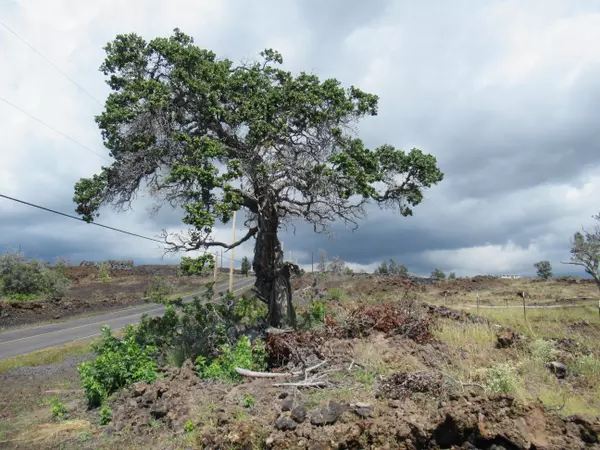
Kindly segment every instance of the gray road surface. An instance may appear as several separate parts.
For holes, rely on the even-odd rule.
[[[90,317],[14,330],[0,333],[0,359],[6,358],[93,337],[99,335],[102,326],[108,324],[114,331],[123,328],[127,325],[138,323],[143,313],[151,317],[161,316],[165,310],[165,306],[153,303],[127,309]],[[238,293],[252,286],[254,282],[254,278],[244,278],[233,281],[233,293]],[[217,286],[217,294],[228,291],[228,284]],[[183,297],[183,301],[190,301],[196,294]]]

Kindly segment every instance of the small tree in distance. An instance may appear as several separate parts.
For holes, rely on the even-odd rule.
[[[431,277],[438,280],[443,280],[447,277],[446,276],[440,269],[435,268],[431,273]]]
[[[570,261],[564,262],[560,261],[563,264],[577,265],[583,267],[584,271],[593,277],[599,290],[600,288],[600,276],[599,272],[600,260],[600,225],[596,224],[593,231],[588,231],[582,228],[582,232],[576,232],[571,240],[571,256]],[[600,223],[600,214],[591,217]],[[599,312],[600,310],[600,302],[599,304]]]
[[[450,272],[449,277],[448,275],[448,279],[452,280],[456,279],[456,274],[454,272]]]
[[[540,278],[544,279],[548,279],[552,277],[552,267],[550,261],[546,260],[542,260],[534,264],[534,266],[537,270],[537,276]]]
[[[249,272],[251,267],[251,264],[248,257],[244,256],[242,259],[241,268],[242,275],[248,277]]]
[[[379,267],[375,270],[375,274],[382,275],[389,275],[389,270],[388,266],[386,262],[382,262]]]

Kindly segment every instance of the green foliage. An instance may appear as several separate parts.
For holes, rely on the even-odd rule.
[[[571,252],[570,264],[577,265],[583,267],[584,271],[593,277],[598,282],[600,279],[599,267],[600,269],[600,226],[596,225],[592,232],[584,229],[583,232],[576,232],[571,240]],[[600,223],[600,214],[591,217]]]
[[[256,400],[255,400],[254,396],[250,395],[245,395],[244,398],[244,407],[250,409],[255,405]]]
[[[20,301],[36,300],[42,298],[61,299],[66,293],[70,283],[62,271],[49,268],[47,264],[43,264],[35,260],[27,261],[23,254],[17,251],[13,251],[0,255],[0,296],[13,300]]]
[[[485,386],[488,391],[492,393],[505,394],[513,394],[517,392],[519,382],[517,372],[515,367],[509,363],[502,363],[487,369],[484,369],[485,379]]]
[[[455,272],[450,272],[448,276],[448,279],[452,280],[456,279],[456,275]]]
[[[344,292],[339,288],[330,288],[327,292],[327,297],[332,300],[339,300],[343,298],[344,296]],[[309,303],[309,307],[310,309],[310,305]]]
[[[254,296],[249,297],[245,293],[236,303],[233,310],[234,318],[238,320],[242,323],[249,326],[254,326],[263,323],[266,318],[268,311],[268,309],[264,303],[259,300]]]
[[[443,280],[447,277],[446,276],[440,269],[435,268],[431,273],[431,277],[438,280]]]
[[[538,262],[534,264],[534,266],[537,270],[537,276],[540,278],[544,279],[548,279],[552,277],[552,266],[549,260],[544,260]]]
[[[153,276],[148,285],[145,295],[152,301],[158,303],[164,303],[168,301],[168,297],[173,293],[175,289],[172,283],[169,282],[166,278],[158,276]]]
[[[333,275],[338,276],[344,274],[346,267],[345,261],[344,261],[337,257],[334,257],[329,264],[327,268],[327,271]]]
[[[106,425],[111,421],[113,412],[111,408],[107,405],[103,405],[100,409],[99,413],[99,417],[100,425],[104,426],[105,425]]]
[[[106,56],[101,68],[112,91],[101,114],[96,117],[104,142],[115,162],[95,176],[76,182],[74,197],[78,212],[87,222],[95,219],[102,204],[127,202],[147,182],[153,182],[155,195],[183,208],[183,222],[191,227],[181,246],[198,250],[207,242],[217,220],[227,224],[234,212],[243,207],[265,219],[277,218],[270,229],[263,227],[250,229],[250,235],[272,233],[270,243],[275,242],[279,221],[298,219],[309,221],[316,229],[324,229],[339,217],[351,222],[361,216],[363,203],[371,201],[383,207],[396,209],[404,216],[412,215],[412,208],[423,200],[423,191],[444,179],[435,158],[416,149],[405,152],[387,144],[370,150],[351,131],[351,125],[362,118],[377,115],[379,98],[353,86],[345,87],[336,79],[321,80],[318,76],[304,72],[295,75],[281,68],[283,56],[271,48],[261,52],[259,60],[238,65],[194,44],[192,38],[176,28],[170,37],[147,40],[136,34],[120,34],[105,46]],[[209,258],[182,260],[183,271],[200,271]],[[280,263],[281,255],[269,249],[268,264]],[[266,200],[275,210],[259,207],[258,198]],[[310,200],[298,203],[298,198]]]
[[[251,268],[251,264],[248,257],[244,256],[242,259],[241,268],[241,274],[247,277]]]
[[[51,411],[53,417],[57,420],[63,420],[68,412],[66,405],[55,396],[54,396],[49,399],[50,403]]]
[[[388,265],[386,262],[382,262],[375,271],[376,274],[383,275],[389,275],[389,270]]]
[[[578,358],[575,363],[574,368],[575,373],[585,378],[590,386],[596,387],[600,386],[600,359],[592,355],[585,355]]]
[[[190,433],[194,431],[197,428],[192,420],[188,420],[184,425],[184,430],[186,433]]]
[[[105,262],[101,262],[99,266],[98,271],[98,278],[103,282],[107,282],[111,280],[110,271],[109,265]]]
[[[267,367],[267,354],[262,341],[256,340],[253,345],[247,336],[242,336],[237,342],[233,348],[227,344],[221,345],[219,354],[216,358],[210,359],[200,355],[196,360],[196,367],[200,377],[205,379],[209,379],[233,382],[241,381],[242,377],[235,372],[235,368],[242,368],[257,371],[264,371]]]
[[[533,358],[538,361],[543,363],[547,363],[553,360],[556,353],[555,344],[551,341],[541,339],[537,339],[529,344],[529,348]]]
[[[86,397],[90,407],[98,406],[112,393],[137,381],[153,382],[157,376],[157,365],[153,358],[155,351],[154,346],[141,347],[135,340],[134,336],[130,335],[133,329],[131,326],[122,341],[113,336],[110,327],[104,325],[102,329],[102,337],[100,343],[92,344],[92,348],[98,355],[94,361],[81,363],[78,367],[78,371],[81,377]]]
[[[326,314],[326,309],[325,302],[320,300],[311,300],[308,304],[307,310],[302,313],[301,318],[301,328],[306,330],[322,324],[324,323]]]

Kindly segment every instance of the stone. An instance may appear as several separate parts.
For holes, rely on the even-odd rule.
[[[340,415],[339,411],[327,407],[325,408],[319,408],[312,410],[311,415],[311,424],[317,426],[330,425],[335,423],[338,419]]]
[[[167,407],[164,403],[160,402],[153,406],[150,410],[150,415],[156,419],[159,419],[167,415],[168,411]]]
[[[289,418],[285,417],[280,417],[275,420],[275,421],[274,425],[277,430],[284,431],[290,431],[294,430],[297,426],[299,424],[293,420]]]
[[[281,407],[281,411],[286,412],[284,411],[289,411],[292,409],[293,405],[293,398],[287,398],[282,402]]]
[[[547,366],[548,368],[556,377],[561,379],[566,377],[567,372],[567,366],[564,364],[557,361],[551,361]]]
[[[358,416],[364,419],[372,416],[372,412],[371,409],[367,408],[356,408],[354,411]]]
[[[296,422],[301,423],[306,419],[307,413],[307,408],[303,405],[298,405],[291,410],[291,416]]]

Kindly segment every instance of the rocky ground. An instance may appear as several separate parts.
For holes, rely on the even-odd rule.
[[[585,355],[599,355],[600,322],[595,314],[582,321],[566,315],[552,344],[555,348],[548,363],[532,359],[539,336],[504,322],[440,305],[425,305],[417,297],[436,296],[445,289],[459,289],[466,293],[474,282],[482,292],[497,290],[511,292],[513,280],[465,280],[424,287],[408,279],[325,279],[305,290],[303,296],[325,299],[328,313],[323,325],[304,332],[272,333],[265,336],[269,358],[269,372],[278,374],[275,379],[251,376],[236,384],[201,381],[191,360],[180,367],[166,367],[155,384],[137,383],[116,395],[110,402],[113,414],[110,424],[99,426],[99,409],[87,411],[72,360],[48,367],[15,369],[0,376],[0,393],[5,403],[1,408],[0,448],[54,448],[261,449],[375,449],[571,449],[600,448],[600,407],[596,398],[600,388],[594,377],[570,370]],[[523,383],[511,393],[497,393],[479,370],[493,368],[500,364],[514,364],[522,372]],[[52,419],[45,397],[56,394],[68,405],[68,417],[61,422]],[[564,392],[572,397],[566,400],[548,398],[547,392]],[[295,280],[296,287],[306,286],[305,280]],[[545,327],[555,333],[557,324]],[[585,403],[573,403],[571,399],[584,399]],[[541,324],[529,322],[530,330]]]

